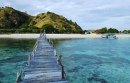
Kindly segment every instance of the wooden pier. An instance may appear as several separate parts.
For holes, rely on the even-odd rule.
[[[24,78],[21,82],[21,77],[20,77],[21,72],[17,74],[18,76],[16,80],[16,83],[68,83],[67,79],[66,81],[65,73],[63,67],[64,66],[60,63],[62,65],[58,65],[57,62],[56,52],[52,47],[48,41],[47,41],[45,36],[44,35],[40,35],[40,36],[37,41],[35,45],[34,44],[34,49],[32,53],[29,57],[27,66],[25,68],[23,73],[25,74]]]

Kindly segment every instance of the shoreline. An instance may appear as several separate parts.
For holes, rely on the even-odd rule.
[[[70,39],[73,38],[71,39],[76,38],[101,38],[101,35],[103,34],[46,34],[46,37],[50,39]],[[39,37],[41,35],[39,34],[0,34],[0,38],[35,38],[35,39]],[[130,38],[130,34],[117,34],[115,35],[119,38]]]
[[[15,39],[20,38],[37,38],[41,35],[39,34],[0,34],[0,38],[17,38]]]
[[[47,34],[46,37],[50,39],[68,39],[81,38],[101,38],[101,34]]]

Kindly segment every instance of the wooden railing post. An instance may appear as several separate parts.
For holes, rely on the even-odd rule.
[[[52,45],[53,49],[54,48],[54,44],[53,41],[51,41]]]
[[[58,63],[61,67],[61,78],[64,79],[65,79],[65,76],[64,67],[61,62],[62,58],[62,56],[61,54],[58,58]]]
[[[34,57],[35,51],[37,50],[37,46],[39,42],[38,39],[37,40],[33,48],[32,56]]]
[[[48,40],[50,44],[50,39],[48,39]]]
[[[58,55],[56,54],[56,50],[54,48],[54,56]]]
[[[30,54],[28,58],[28,66],[30,64],[30,60],[32,55]]]
[[[61,73],[62,79],[65,79],[64,72],[64,68],[62,64],[61,67]]]
[[[62,55],[60,55],[57,60],[58,65],[62,66],[61,65],[61,59]]]
[[[46,36],[46,34],[43,35],[45,35],[45,39],[47,39]]]
[[[16,83],[20,83],[21,79],[22,72],[17,72],[17,74]]]

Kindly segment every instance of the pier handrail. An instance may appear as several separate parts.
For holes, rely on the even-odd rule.
[[[20,83],[21,79],[22,71],[21,72],[17,72],[17,74],[16,83]]]
[[[54,55],[55,57],[59,58],[57,60],[58,65],[62,66],[61,67],[61,75],[62,79],[66,79],[66,74],[64,70],[64,67],[61,60],[62,60],[62,55],[61,55],[58,57],[57,56],[57,53],[55,49],[54,50]]]
[[[31,54],[29,55],[28,60],[27,66],[28,65],[30,64],[30,60],[34,55],[35,50],[36,52],[38,41],[38,39],[37,39],[34,46],[33,45],[33,50]],[[22,71],[21,72],[17,72],[17,74],[16,83],[20,83],[21,79]]]
[[[33,45],[33,51],[32,52],[28,57],[28,64],[27,62],[28,66],[30,64],[30,60],[33,56],[34,58],[34,54],[37,48],[38,40],[37,38],[37,42],[36,40],[34,47]]]
[[[66,74],[64,70],[64,67],[61,60],[62,60],[62,56],[61,54],[58,58],[58,63],[61,67],[61,75],[62,79],[65,79],[66,78]]]
[[[49,44],[53,47],[51,48],[54,48],[54,43],[52,39],[48,39]]]
[[[57,60],[58,65],[62,66],[61,67],[61,77],[62,79],[66,79],[66,74],[64,70],[64,67],[61,60],[62,60],[62,55],[61,55],[58,57],[57,57],[57,53],[55,49],[53,49],[54,55],[55,57],[59,58]],[[49,44],[54,48],[54,45],[52,40],[50,39],[48,39]]]
[[[38,38],[36,42],[35,43],[35,44],[33,48],[33,50],[31,54],[33,57],[34,55],[35,50],[36,52],[38,42]]]
[[[56,51],[54,48],[54,56],[57,56]]]

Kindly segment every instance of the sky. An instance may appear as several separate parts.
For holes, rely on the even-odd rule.
[[[104,27],[111,28],[115,28],[119,30],[130,30],[130,0],[0,0],[0,6],[3,7],[7,6],[12,7],[17,10],[19,10],[23,12],[27,11],[28,14],[35,16],[38,14],[47,12],[48,11],[53,12],[57,14],[62,15],[68,19],[68,20],[72,20],[72,21],[77,23],[83,30],[94,29],[100,29]]]

